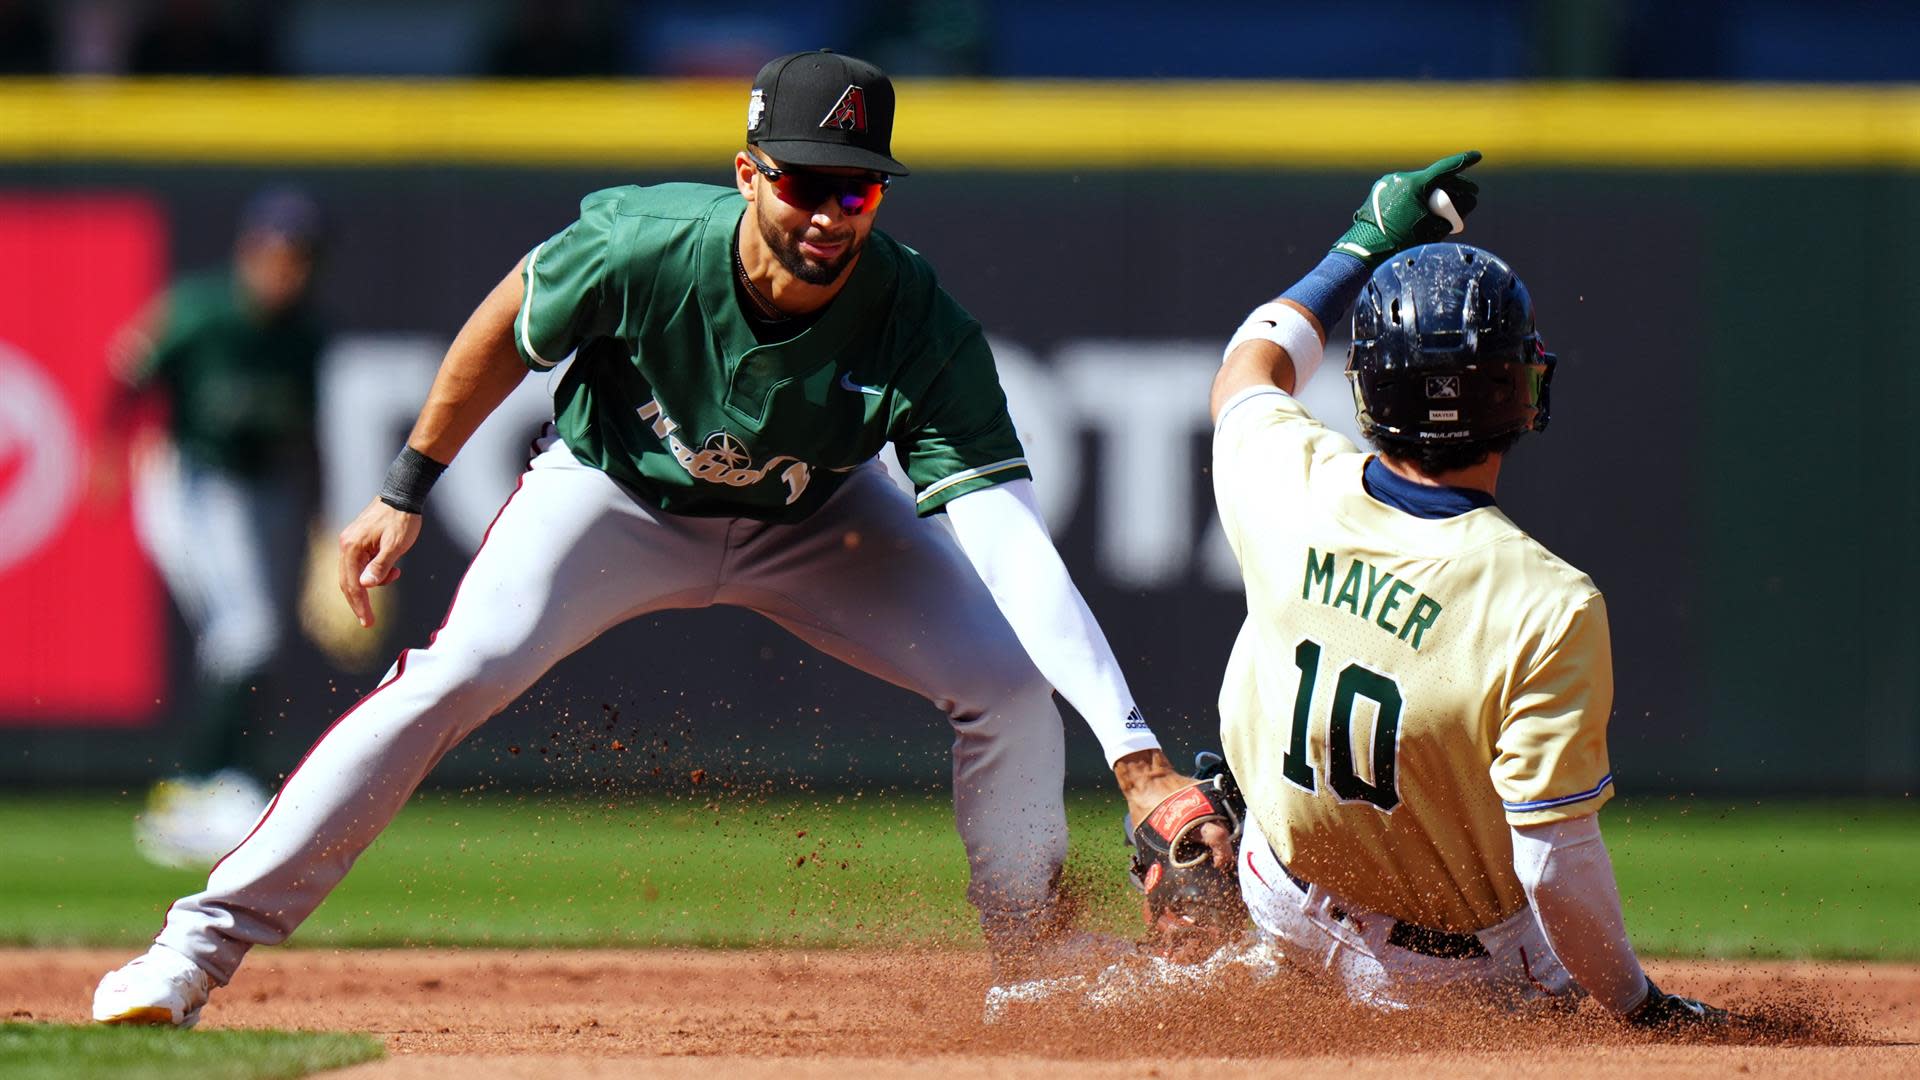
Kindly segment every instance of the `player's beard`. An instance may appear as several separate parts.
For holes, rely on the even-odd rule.
[[[767,218],[764,213],[756,212],[756,220],[763,239],[780,264],[803,282],[814,285],[828,285],[838,280],[861,250],[862,242],[857,230],[850,229],[846,247],[836,258],[825,262],[809,257],[800,251],[799,244],[813,230],[811,225],[789,234]]]

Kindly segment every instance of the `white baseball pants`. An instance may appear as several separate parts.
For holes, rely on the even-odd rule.
[[[1487,957],[1441,958],[1414,952],[1388,942],[1395,919],[1353,906],[1316,884],[1303,891],[1288,877],[1256,822],[1248,816],[1240,849],[1240,881],[1243,898],[1258,929],[1273,940],[1286,961],[1302,970],[1326,973],[1342,986],[1352,1000],[1391,1012],[1441,998],[1464,995],[1511,1005],[1554,999],[1571,1000],[1580,992],[1546,940],[1530,907],[1522,909],[1505,921],[1476,933],[1488,953]]]
[[[656,511],[550,437],[498,517],[458,588],[446,620],[425,649],[404,651],[374,691],[339,718],[291,775],[248,839],[213,869],[206,890],[175,902],[156,941],[193,959],[225,984],[251,945],[280,943],[319,905],[445,753],[513,701],[562,658],[625,619],[665,609],[727,604],[755,610],[830,655],[926,697],[947,713],[954,728],[953,771],[956,824],[971,863],[970,896],[990,937],[1018,934],[1049,916],[1066,843],[1063,728],[1050,691],[948,533],[920,517],[877,460],[860,467],[821,509],[801,523],[782,525],[743,519],[681,517]],[[636,679],[672,677],[635,656]]]
[[[137,465],[133,502],[137,535],[161,574],[195,637],[195,658],[201,679],[223,682],[255,676],[278,651],[304,548],[304,508],[283,480],[250,480],[186,460],[170,443],[148,448]]]

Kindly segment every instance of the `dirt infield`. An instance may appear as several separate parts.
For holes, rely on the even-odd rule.
[[[203,1025],[364,1031],[385,1039],[391,1058],[334,1075],[362,1080],[600,1077],[822,1077],[850,1075],[1083,1078],[1392,1077],[1435,1075],[1497,1078],[1739,1075],[1866,1078],[1920,1075],[1920,966],[1663,963],[1653,967],[1663,985],[1760,1014],[1768,1023],[1738,1044],[1679,1044],[1632,1037],[1586,1010],[1572,1017],[1522,1018],[1468,1011],[1382,1017],[1357,1010],[1300,978],[1225,983],[1198,994],[1175,994],[1121,1010],[1039,1009],[990,1028],[980,1022],[987,961],[979,953],[756,952],[260,951],[208,1008]],[[17,1020],[80,1021],[97,977],[126,956],[100,951],[0,950],[0,1014]]]

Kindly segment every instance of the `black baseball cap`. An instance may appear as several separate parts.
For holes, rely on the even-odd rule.
[[[243,235],[265,234],[277,236],[297,246],[312,248],[319,246],[324,229],[323,215],[316,201],[302,189],[290,186],[274,186],[257,191],[247,202],[240,215],[239,232]]]
[[[890,155],[890,138],[894,120],[895,94],[889,77],[873,64],[825,49],[781,56],[765,64],[754,80],[748,111],[747,142],[789,165],[864,168],[889,175],[908,175],[909,169]]]

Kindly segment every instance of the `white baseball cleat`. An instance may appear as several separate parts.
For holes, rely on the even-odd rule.
[[[93,1001],[93,1019],[97,1023],[191,1027],[196,1023],[213,987],[211,976],[191,960],[157,943],[148,952],[106,975],[96,989]]]

